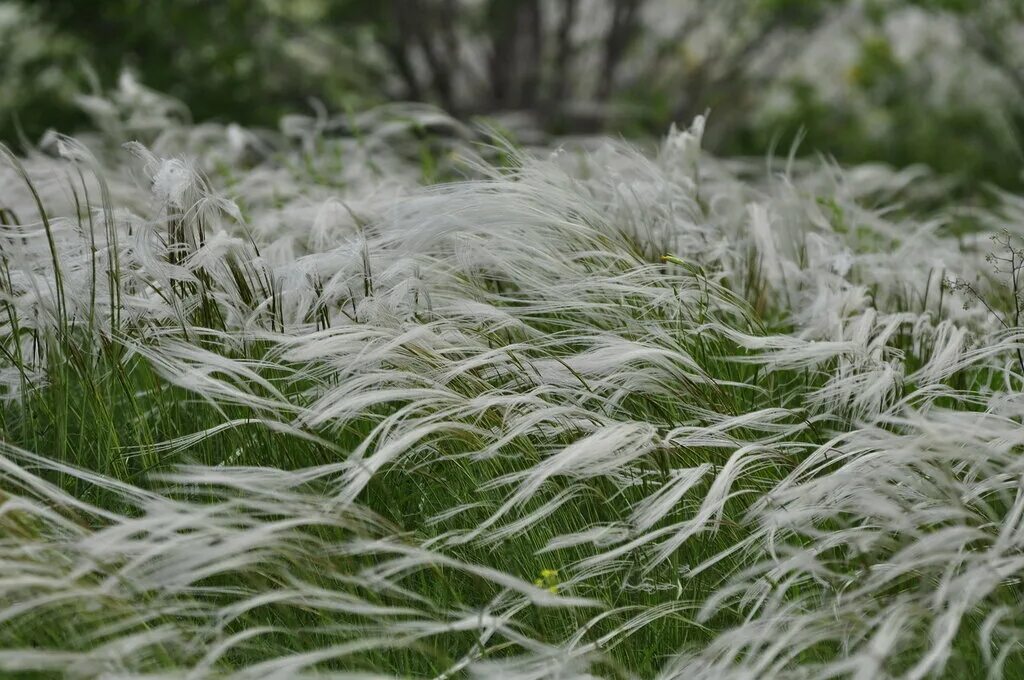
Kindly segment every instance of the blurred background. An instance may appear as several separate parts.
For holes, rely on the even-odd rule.
[[[600,132],[640,139],[664,134],[672,122],[683,125],[710,109],[705,145],[715,153],[733,155],[787,154],[797,141],[800,155],[824,153],[843,163],[877,161],[899,166],[921,164],[952,179],[957,193],[982,195],[990,185],[1018,191],[1024,183],[1021,140],[1024,123],[1024,0],[0,0],[0,140],[15,147],[36,141],[49,127],[71,133],[109,115],[109,93],[161,92],[185,104],[174,113],[188,121],[236,122],[246,126],[276,128],[285,113],[355,112],[388,101],[422,101],[437,104],[460,118],[488,117],[523,135],[539,138]]]

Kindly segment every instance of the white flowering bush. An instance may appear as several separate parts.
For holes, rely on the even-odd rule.
[[[279,135],[226,125],[183,123],[164,99],[140,95],[91,104],[110,125],[79,140],[53,134],[25,155],[4,154],[0,175],[0,667],[5,676],[240,678],[830,678],[1016,677],[1021,669],[1024,476],[1019,262],[1024,200],[1005,193],[992,208],[933,207],[942,182],[920,172],[790,161],[768,165],[718,159],[700,151],[705,119],[671,131],[654,154],[605,140],[589,148],[518,149],[424,107],[385,107],[357,115],[288,118]],[[121,138],[136,123],[147,144]]]
[[[1022,57],[1020,36],[1024,9],[1016,2],[965,3],[939,0],[932,2],[891,2],[839,3],[810,33],[792,58],[758,67],[767,86],[752,118],[763,137],[804,129],[804,148],[826,149],[848,163],[883,157],[893,164],[924,163],[967,182],[990,181],[1013,187],[1022,181],[1017,154],[1022,107],[1019,72]]]

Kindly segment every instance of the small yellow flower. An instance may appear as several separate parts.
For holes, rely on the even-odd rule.
[[[540,577],[535,580],[534,583],[537,587],[545,588],[552,593],[557,593],[559,584],[558,575],[558,571],[553,569],[544,569],[540,571]]]

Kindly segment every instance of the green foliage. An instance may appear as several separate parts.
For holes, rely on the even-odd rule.
[[[827,12],[842,4],[844,0],[757,0],[755,8],[769,20],[797,26],[811,26],[820,21]]]
[[[146,0],[111,0],[97,3],[68,0],[35,0],[32,4],[33,27],[51,37],[32,39],[39,56],[34,60],[61,71],[61,77],[72,86],[57,94],[47,89],[36,68],[13,86],[15,92],[23,91],[31,97],[16,107],[28,137],[34,139],[49,126],[69,132],[86,121],[84,115],[77,111],[70,95],[73,89],[88,91],[113,84],[123,69],[135,71],[145,85],[185,101],[197,120],[235,121],[250,125],[275,126],[283,114],[307,108],[309,96],[327,98],[332,107],[364,106],[375,94],[367,79],[372,76],[350,51],[355,39],[340,28],[327,39],[310,29],[324,18],[320,2],[277,3],[254,0],[183,0],[172,2],[150,2]],[[12,121],[0,119],[0,138],[11,138]],[[70,55],[90,68],[69,68]],[[359,4],[342,2],[332,5],[341,8]],[[29,114],[41,110],[50,111],[44,116]],[[23,54],[25,50],[14,50],[9,55]],[[20,7],[12,3],[0,3],[5,7]],[[94,71],[98,84],[88,76]]]
[[[30,8],[10,3],[0,3],[0,139],[11,139],[19,125],[32,137],[41,130],[42,124],[64,127],[73,125],[79,117],[69,104],[76,85],[70,74],[77,68],[82,46],[78,40],[42,21],[39,8]]]

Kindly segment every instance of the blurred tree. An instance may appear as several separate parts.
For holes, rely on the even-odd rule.
[[[1024,0],[481,0],[31,0],[0,0],[0,138],[12,138],[15,111],[30,139],[52,124],[69,131],[84,119],[73,106],[73,91],[109,88],[123,68],[133,69],[142,83],[186,102],[195,118],[273,127],[282,114],[308,108],[311,95],[332,110],[358,108],[388,100],[431,101],[462,117],[510,111],[529,113],[535,128],[555,133],[610,131],[630,135],[661,134],[671,122],[685,122],[710,108],[713,114],[704,140],[713,151],[756,155],[805,131],[804,149],[831,153],[844,161],[884,160],[899,165],[923,161],[940,171],[962,175],[967,185],[987,180],[1019,187],[1021,156],[1016,137],[1024,118]],[[93,79],[79,62],[91,64]]]
[[[62,33],[44,21],[39,9],[12,3],[0,3],[0,139],[12,139],[18,127],[33,136],[47,125],[69,126],[74,124],[78,116],[68,103],[77,85],[69,74],[78,69],[78,59],[83,46],[72,37]]]
[[[319,0],[298,0],[286,3],[256,0],[104,0],[98,3],[75,0],[33,0],[31,10],[56,36],[74,45],[74,51],[96,76],[98,83],[89,77],[89,72],[65,60],[60,65],[64,78],[84,90],[114,83],[122,69],[134,70],[146,85],[185,101],[197,120],[234,120],[249,124],[274,125],[282,113],[305,107],[308,96],[330,93],[362,97],[372,94],[372,74],[364,62],[355,67],[354,43],[333,36],[325,40],[313,24],[321,13]],[[57,118],[21,121],[32,137],[49,125],[81,121],[81,117],[67,114],[72,108],[66,96],[63,102],[50,101],[63,113]]]
[[[581,0],[486,0],[473,4],[451,0],[391,0],[370,4],[328,0],[327,19],[343,33],[358,25],[372,25],[373,34],[398,80],[393,97],[433,101],[452,112],[465,115],[507,110],[527,110],[536,113],[548,124],[565,117],[575,101],[607,102],[615,92],[615,75],[639,31],[638,15],[644,0],[607,0],[586,3],[591,11],[607,17],[606,27],[584,27],[590,18],[581,13]],[[581,91],[573,73],[579,51],[584,47],[599,54],[598,76],[589,91]],[[586,121],[576,120],[577,127]]]
[[[846,10],[845,25],[808,51],[812,56],[854,48],[845,75],[827,71],[820,63],[813,66],[813,72],[788,73],[775,81],[790,97],[791,105],[770,113],[754,126],[756,139],[744,141],[749,148],[762,148],[779,140],[802,138],[803,148],[827,152],[846,163],[882,160],[899,167],[920,162],[959,181],[959,191],[974,194],[985,182],[1016,189],[1024,187],[1020,134],[1024,126],[1024,52],[1019,39],[1024,29],[1024,3],[1019,0],[994,0],[982,3],[942,0],[877,1],[864,6],[864,14]],[[823,86],[831,78],[837,82]]]

